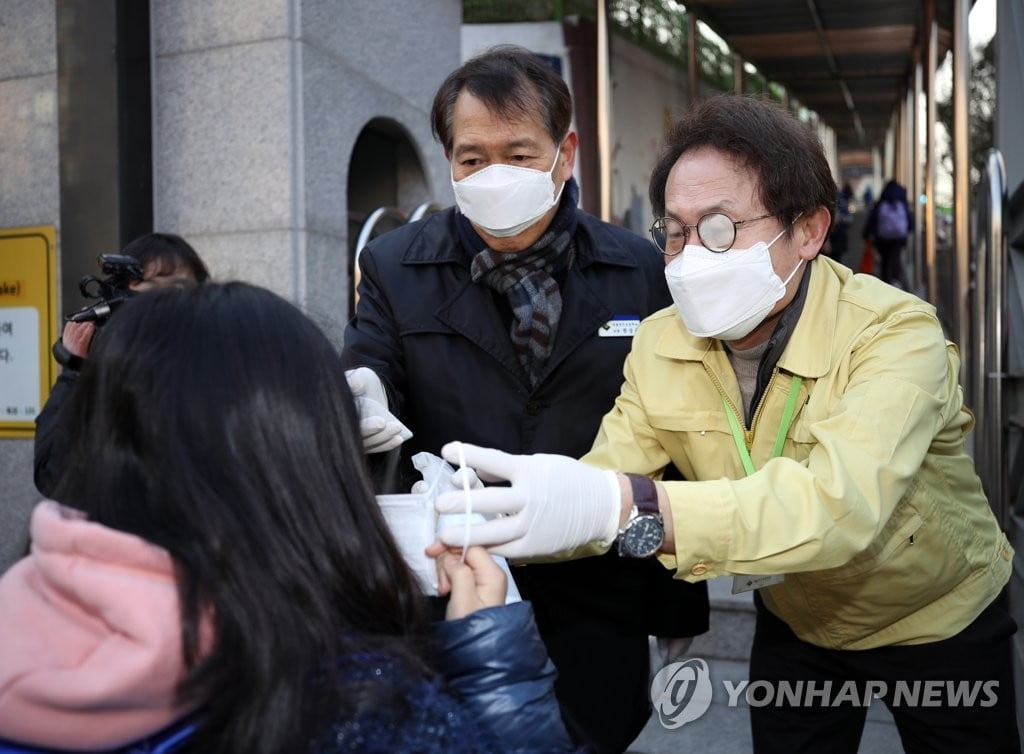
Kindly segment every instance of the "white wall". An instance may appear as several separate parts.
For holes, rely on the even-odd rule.
[[[687,72],[668,63],[614,34],[611,38],[611,96],[613,116],[611,132],[612,178],[612,216],[616,220],[644,236],[654,218],[648,197],[649,177],[667,132],[673,122],[689,105]]]

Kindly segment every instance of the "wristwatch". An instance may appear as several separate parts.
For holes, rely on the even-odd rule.
[[[634,474],[625,474],[630,483],[634,505],[624,526],[619,530],[617,539],[618,551],[621,556],[635,558],[647,558],[656,554],[663,544],[665,535],[664,526],[658,503],[656,486],[653,480],[646,476]]]

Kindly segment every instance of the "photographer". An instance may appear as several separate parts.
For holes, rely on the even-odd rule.
[[[37,417],[34,453],[34,481],[38,490],[45,495],[50,495],[59,478],[62,462],[73,439],[73,431],[60,422],[60,412],[74,385],[81,362],[86,358],[97,328],[110,314],[113,307],[103,307],[107,300],[82,311],[92,312],[92,319],[84,321],[69,320],[65,325],[57,350],[63,349],[62,370],[43,409]],[[205,282],[210,274],[195,249],[179,236],[165,233],[151,233],[133,240],[122,249],[121,254],[135,259],[141,269],[141,278],[129,277],[118,300],[135,293],[158,287],[190,285]]]

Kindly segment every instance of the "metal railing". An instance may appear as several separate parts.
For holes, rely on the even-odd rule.
[[[367,217],[360,228],[355,245],[351,265],[351,280],[350,317],[354,311],[355,305],[358,301],[358,286],[361,278],[358,262],[359,256],[368,242],[380,235],[407,223],[417,221],[444,209],[443,205],[435,202],[424,202],[408,213],[394,207],[382,206],[375,209]]]
[[[1006,493],[1007,469],[1005,442],[1007,423],[1003,404],[1006,372],[1007,336],[1007,295],[1006,186],[1005,169],[1001,152],[992,148],[987,156],[985,173],[979,183],[971,246],[973,252],[972,317],[974,327],[970,369],[964,371],[968,378],[968,393],[978,420],[974,449],[975,465],[997,518],[1004,527],[1008,524],[1009,504]]]
[[[408,218],[405,212],[393,207],[381,206],[371,212],[361,226],[355,247],[355,256],[354,261],[358,262],[358,257],[365,245],[376,236],[405,224]]]
[[[444,207],[438,203],[432,202],[425,202],[416,207],[410,214],[408,222],[415,222],[431,214],[442,211]]]

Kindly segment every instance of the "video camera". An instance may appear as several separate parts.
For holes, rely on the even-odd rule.
[[[79,290],[85,298],[99,300],[95,304],[72,314],[65,316],[65,320],[71,322],[94,322],[98,328],[106,321],[117,307],[134,294],[129,284],[143,280],[143,267],[137,258],[128,255],[112,254],[99,254],[97,260],[104,278],[87,275],[79,280]],[[51,350],[58,363],[73,370],[79,370],[84,360],[68,351],[59,338]]]
[[[129,286],[132,282],[140,282],[143,278],[143,269],[139,260],[132,256],[115,254],[102,254],[97,257],[102,272],[106,277],[102,279],[91,275],[84,276],[79,282],[79,289],[84,297],[99,300],[96,304],[66,317],[67,321],[81,322],[92,321],[102,322],[112,314],[113,310],[133,294]]]

